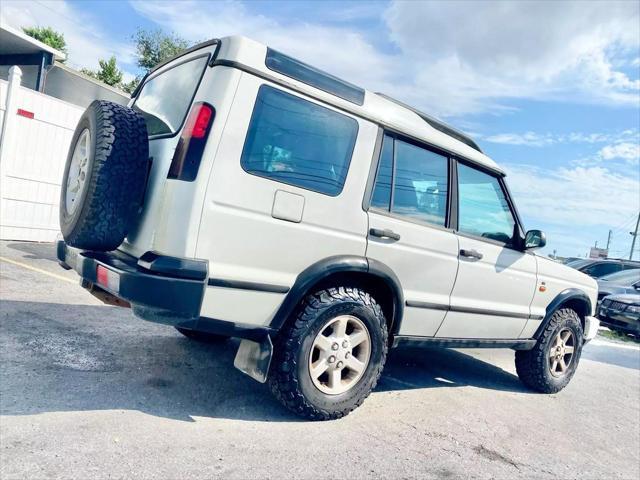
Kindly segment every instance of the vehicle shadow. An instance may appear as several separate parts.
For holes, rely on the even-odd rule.
[[[28,254],[22,257],[26,259],[43,260],[48,260],[57,263],[58,261],[56,256],[55,243],[19,242],[7,243],[5,247]]]
[[[237,341],[233,340],[217,344],[203,344],[183,337],[172,328],[135,319],[128,310],[115,307],[12,301],[3,301],[0,316],[0,414],[5,415],[28,415],[47,412],[96,410],[138,410],[152,415],[192,422],[195,417],[205,417],[268,421],[296,421],[301,420],[286,410],[269,394],[267,386],[259,384],[232,367]],[[470,385],[480,388],[517,392],[528,392],[515,376],[493,365],[454,350],[405,350],[391,352],[377,391],[454,387]]]

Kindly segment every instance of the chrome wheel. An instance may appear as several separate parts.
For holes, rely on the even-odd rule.
[[[573,333],[570,329],[565,328],[559,331],[551,345],[549,353],[549,363],[550,373],[556,377],[560,377],[566,374],[574,358],[575,347],[576,347],[575,337]]]
[[[68,214],[72,214],[76,209],[81,198],[87,183],[88,172],[91,144],[91,137],[89,129],[84,129],[80,135],[74,149],[69,170],[66,187],[65,206]]]
[[[334,395],[344,393],[354,386],[364,374],[369,363],[371,352],[371,342],[370,335],[365,325],[359,318],[349,315],[343,315],[330,319],[314,339],[309,358],[309,373],[315,387],[325,394]]]

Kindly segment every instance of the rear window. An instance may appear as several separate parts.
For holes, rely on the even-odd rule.
[[[357,121],[350,117],[269,86],[263,85],[259,91],[242,155],[241,166],[249,173],[332,196],[338,195],[343,189],[356,139],[358,128]]]
[[[179,131],[183,123],[201,79],[208,60],[208,55],[195,58],[171,68],[147,81],[143,86],[132,108],[142,114],[145,119],[149,136],[166,135],[172,135]]]

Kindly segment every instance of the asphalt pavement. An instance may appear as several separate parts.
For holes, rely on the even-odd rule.
[[[640,348],[599,338],[586,345],[576,376],[565,390],[555,395],[536,394],[522,385],[515,374],[512,350],[414,350],[392,351],[379,386],[360,408],[344,419],[330,422],[307,422],[289,413],[259,384],[233,368],[236,340],[217,345],[200,344],[182,336],[172,328],[135,319],[128,309],[105,306],[79,287],[76,273],[63,271],[55,262],[52,245],[11,242],[0,243],[0,478],[135,478],[139,479],[208,478],[352,478],[533,478],[566,479],[640,478]]]

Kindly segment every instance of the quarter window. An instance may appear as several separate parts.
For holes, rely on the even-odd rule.
[[[372,198],[372,206],[389,210],[393,213],[436,225],[445,226],[446,215],[448,188],[448,158],[421,147],[399,140],[395,140],[389,136],[385,136],[374,190]]]
[[[458,206],[459,216],[458,230],[462,232],[502,242],[506,244],[511,242],[515,228],[515,221],[499,181],[496,177],[485,173],[463,164],[458,164],[459,196]]]
[[[355,119],[269,86],[260,87],[241,158],[241,165],[249,173],[325,194],[336,196],[342,191],[346,178],[357,135],[358,125]]]

